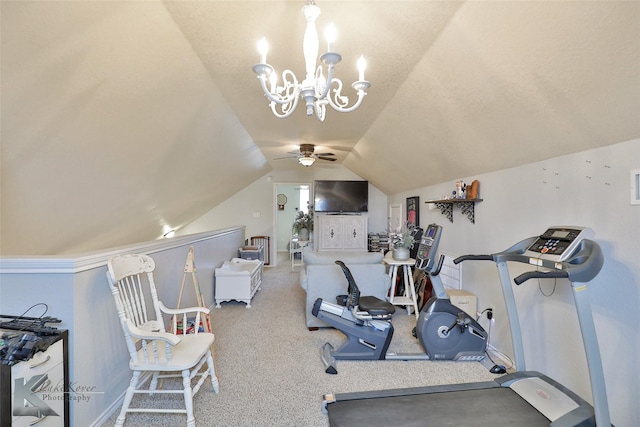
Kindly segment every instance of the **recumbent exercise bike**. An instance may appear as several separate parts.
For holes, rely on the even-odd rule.
[[[315,302],[312,314],[344,333],[348,339],[336,350],[329,342],[323,346],[322,359],[327,373],[337,374],[336,360],[444,360],[481,361],[485,356],[488,335],[475,319],[451,303],[439,275],[445,256],[440,256],[439,263],[434,263],[442,230],[440,225],[430,224],[424,233],[419,245],[415,267],[428,273],[432,283],[434,296],[430,298],[421,310],[414,332],[425,351],[424,353],[392,353],[387,351],[392,339],[394,330],[391,320],[395,307],[390,303],[372,296],[361,296],[357,285],[347,266],[341,261],[336,261],[343,271],[348,283],[348,294],[343,305],[330,303],[319,298]]]

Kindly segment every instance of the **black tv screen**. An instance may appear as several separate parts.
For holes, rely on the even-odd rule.
[[[314,186],[314,210],[317,212],[368,212],[368,181],[342,181],[316,180]]]

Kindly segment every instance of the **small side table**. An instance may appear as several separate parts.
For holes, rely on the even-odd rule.
[[[406,306],[407,314],[411,314],[411,309],[412,307],[417,320],[419,314],[415,289],[411,268],[415,263],[415,259],[410,258],[409,260],[399,261],[392,258],[392,251],[389,251],[381,261],[390,268],[388,273],[391,278],[391,287],[389,302],[394,305],[402,306]],[[396,296],[396,281],[399,267],[402,267],[402,272],[405,284],[404,295]]]
[[[303,252],[303,248],[307,247],[311,242],[310,240],[301,240],[297,238],[292,238],[290,241],[290,256],[292,264],[292,271],[294,271],[294,267],[304,265]],[[296,262],[296,254],[299,254],[300,256],[299,262]]]

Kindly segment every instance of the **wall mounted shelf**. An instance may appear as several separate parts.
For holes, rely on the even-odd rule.
[[[425,203],[430,203],[435,204],[436,207],[440,209],[441,213],[447,217],[451,223],[453,221],[453,205],[459,206],[462,214],[466,215],[471,223],[475,223],[475,219],[474,212],[476,203],[484,200],[477,198],[475,199],[447,199],[426,201]]]

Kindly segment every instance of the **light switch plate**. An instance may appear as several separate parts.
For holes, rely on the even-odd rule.
[[[636,170],[631,170],[630,175],[630,205],[640,205],[640,169],[634,169]]]

